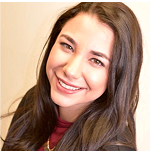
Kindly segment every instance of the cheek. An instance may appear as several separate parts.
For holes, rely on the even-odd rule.
[[[49,54],[49,55],[46,66],[46,70],[48,70],[53,69],[56,65],[57,67],[57,65],[59,58],[60,54],[59,56],[60,52],[59,54],[56,44],[55,43],[51,50]]]
[[[47,62],[46,67],[47,71],[48,70],[52,69],[55,65],[56,63],[56,59],[55,54],[54,56],[52,52],[50,52]]]
[[[89,82],[88,83],[91,90],[104,92],[106,89],[108,81],[108,71],[104,70],[100,70],[100,72],[96,71],[95,72],[91,72],[89,73],[93,73],[88,76],[89,79],[88,80]]]

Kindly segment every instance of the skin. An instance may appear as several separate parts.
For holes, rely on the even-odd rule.
[[[75,17],[71,19],[65,24],[57,38],[55,43],[49,55],[46,67],[46,71],[51,87],[51,95],[52,99],[59,107],[59,113],[61,118],[65,120],[73,123],[83,110],[87,108],[90,103],[102,95],[106,89],[108,80],[108,73],[113,44],[114,42],[114,34],[111,28],[107,25],[99,21],[95,15],[80,13]],[[68,89],[64,88],[59,82],[59,79],[66,84]],[[70,88],[75,89],[73,90],[68,90]]]

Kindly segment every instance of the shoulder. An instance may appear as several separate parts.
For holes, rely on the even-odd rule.
[[[25,94],[19,104],[17,109],[16,110],[12,120],[11,125],[20,117],[28,110],[28,107],[29,109],[32,105],[33,107],[34,98],[34,94],[35,86],[31,88],[25,93]]]
[[[118,146],[118,145],[108,146],[104,148],[105,150],[104,151],[136,151],[136,149],[125,146]],[[102,151],[103,151],[103,150]]]
[[[28,104],[32,103],[32,102],[34,98],[34,94],[35,86],[31,88],[25,93],[25,94],[22,99],[17,109],[21,108],[22,107],[27,105]],[[31,100],[32,100],[32,101],[31,102]]]
[[[6,139],[5,138],[4,144],[2,148],[2,151],[8,151],[6,143],[8,139],[9,140],[10,139],[11,140],[14,133],[16,133],[17,130],[20,125],[21,121],[25,120],[24,115],[28,115],[26,113],[28,112],[30,108],[33,108],[34,96],[34,94],[35,86],[33,87],[26,92],[19,104],[17,109],[16,110],[10,125],[9,128]],[[18,133],[19,135],[22,133]],[[22,129],[24,129],[23,127]],[[29,118],[29,115],[28,116]],[[21,118],[22,117],[24,118]]]
[[[29,104],[31,102],[29,100],[33,99],[31,100],[33,100],[34,95],[34,91],[36,86],[35,86],[31,88],[30,88],[25,94],[22,99],[18,107],[19,108],[25,105],[25,104]]]
[[[112,142],[112,145],[106,146],[104,147],[105,151],[136,151],[135,146],[134,148],[135,144],[135,137],[134,139],[135,135],[134,137],[130,132],[129,128],[126,126],[124,130],[112,139],[111,144]],[[113,145],[115,144],[122,144],[120,145]],[[129,147],[130,146],[132,147]]]

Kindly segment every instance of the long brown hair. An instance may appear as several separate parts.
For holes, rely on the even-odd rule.
[[[32,92],[30,90],[24,99],[29,102],[24,109],[21,110],[22,114],[10,127],[5,143],[4,148],[7,147],[7,150],[34,151],[39,149],[52,133],[54,128],[57,123],[57,108],[50,97],[50,85],[46,73],[46,63],[50,52],[61,30],[68,20],[74,17],[81,12],[95,14],[100,21],[110,26],[114,33],[115,37],[109,73],[108,86],[104,94],[94,101],[79,117],[69,129],[58,143],[55,149],[57,151],[77,150],[88,151],[96,151],[109,145],[122,145],[131,147],[136,149],[135,130],[134,114],[136,109],[139,97],[139,88],[138,83],[142,61],[142,37],[140,27],[136,17],[132,11],[124,3],[106,2],[83,2],[66,11],[59,17],[54,26],[46,44],[47,47],[45,53],[41,66],[37,83]],[[122,138],[117,139],[117,136],[122,136]]]

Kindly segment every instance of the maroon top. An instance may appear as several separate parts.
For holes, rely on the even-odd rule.
[[[55,128],[53,133],[52,134],[49,138],[49,146],[51,150],[54,146],[56,146],[58,142],[64,134],[72,124],[73,123],[62,120],[59,116],[58,118],[58,124]],[[37,151],[44,151],[44,147],[43,146]]]

